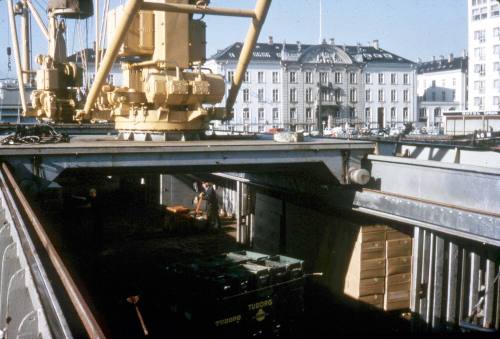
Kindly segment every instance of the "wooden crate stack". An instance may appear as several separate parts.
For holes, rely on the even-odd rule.
[[[386,226],[380,225],[375,225],[371,226],[363,226],[359,228],[358,236],[353,249],[351,258],[348,267],[344,287],[344,293],[352,297],[381,308],[383,308],[385,287],[385,275],[386,271],[385,248]]]
[[[344,293],[354,298],[385,310],[392,310],[408,308],[409,304],[411,276],[411,260],[412,244],[410,236],[384,225],[360,226],[347,270],[344,286]]]
[[[412,244],[412,240],[410,236],[395,229],[387,228],[386,235],[386,274],[385,285],[386,289],[384,299],[384,310],[393,310],[407,308],[410,306],[411,267]]]

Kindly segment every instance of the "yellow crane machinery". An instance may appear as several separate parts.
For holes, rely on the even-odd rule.
[[[108,24],[112,27],[113,34],[108,37],[108,45],[84,104],[76,99],[77,89],[82,83],[81,70],[74,64],[66,61],[66,49],[64,39],[64,20],[57,20],[57,16],[72,16],[81,9],[87,14],[92,12],[91,1],[50,0],[49,5],[49,52],[47,56],[38,56],[37,61],[42,67],[37,72],[37,88],[32,97],[33,111],[27,110],[27,114],[56,121],[74,120],[79,121],[106,120],[115,122],[115,127],[123,139],[166,140],[172,137],[186,139],[202,135],[207,128],[210,120],[230,119],[233,106],[272,0],[256,0],[255,10],[210,7],[209,0],[129,0]],[[224,77],[202,67],[206,59],[206,24],[200,19],[193,18],[195,14],[243,17],[251,18],[251,22],[227,98],[225,107],[216,107],[222,100],[226,92]],[[122,61],[123,81],[122,87],[106,83],[107,76],[119,56]],[[64,6],[71,7],[73,11],[61,10]]]

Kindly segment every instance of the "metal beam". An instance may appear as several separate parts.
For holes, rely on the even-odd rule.
[[[122,20],[120,20],[107,49],[104,57],[101,66],[95,76],[94,82],[89,92],[83,111],[78,115],[77,119],[83,119],[93,108],[94,104],[97,99],[108,74],[112,67],[127,32],[131,24],[143,1],[144,0],[128,0],[121,15]]]
[[[271,4],[271,0],[258,0],[255,9],[255,16],[252,20],[252,22],[248,30],[246,38],[241,50],[239,58],[233,78],[232,85],[229,91],[226,101],[226,112],[230,114],[237,97],[239,90],[244,79],[245,73],[252,57],[252,53],[255,47],[270,6]]]
[[[47,28],[45,25],[38,12],[31,2],[31,0],[25,0],[25,1],[29,8],[32,14],[42,33],[48,41],[49,40],[49,36]]]
[[[195,5],[168,3],[160,3],[145,1],[141,6],[141,10],[147,10],[160,11],[181,13],[196,14],[203,14],[224,16],[243,17],[255,18],[257,16],[253,10],[238,9],[228,8],[212,7],[208,7]]]
[[[21,103],[24,115],[27,111],[27,106],[24,88],[23,79],[23,73],[21,65],[21,60],[18,40],[16,23],[15,22],[14,11],[12,3],[12,0],[7,0],[8,9],[8,13],[9,23],[14,52],[16,66],[16,70]]]
[[[500,168],[494,168],[429,161],[395,157],[369,155],[368,158],[371,162],[373,179],[379,183],[379,189],[384,192],[404,195],[417,199],[423,199],[440,203],[464,208],[473,209],[500,215],[500,199],[497,198],[500,191]]]
[[[485,243],[500,247],[500,216],[489,214],[480,213],[479,211],[465,210],[454,206],[448,206],[429,201],[425,201],[404,196],[391,194],[384,192],[366,189],[355,193],[353,204],[353,210],[420,227],[441,232],[447,234]]]
[[[3,162],[1,169],[10,185],[14,193],[19,201],[22,208],[26,214],[34,230],[56,271],[72,303],[90,338],[106,338],[98,323],[85,300],[81,294],[76,284],[59,254],[52,243],[44,228],[38,219],[35,213],[26,199],[20,188],[17,184],[8,167]]]

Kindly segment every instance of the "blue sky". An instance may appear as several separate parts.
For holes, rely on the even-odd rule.
[[[367,44],[374,39],[379,39],[381,47],[414,61],[419,57],[427,61],[434,56],[451,54],[460,55],[467,46],[467,0],[323,0],[323,38],[335,38],[336,44]],[[317,43],[319,36],[319,0],[274,0],[259,41],[266,41],[271,34],[276,42],[288,42]],[[207,54],[210,55],[236,41],[243,41],[250,19],[207,16]],[[7,64],[6,47],[11,45],[6,12],[6,0],[0,0],[0,77],[15,76],[14,63],[11,72],[7,72]],[[253,8],[256,0],[211,0],[211,6]],[[33,49],[35,55],[46,51],[47,45],[33,23],[34,38]],[[79,50],[80,43],[74,32],[72,23],[68,21],[68,51]],[[89,19],[89,41],[93,41],[92,37],[94,23]],[[122,0],[111,0],[112,5],[121,4]],[[47,0],[34,0],[35,3],[44,4]]]

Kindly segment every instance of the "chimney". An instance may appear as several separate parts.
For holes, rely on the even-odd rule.
[[[434,62],[436,61],[436,57],[434,55],[432,58],[433,63]]]
[[[449,63],[453,62],[454,58],[454,57],[453,53],[450,53],[449,56],[448,61]]]
[[[379,41],[380,40],[376,39],[372,41],[374,42],[373,43],[372,45],[375,49],[379,49],[380,48]]]
[[[335,45],[335,39],[334,38],[330,38],[330,45]]]
[[[273,36],[269,36],[268,38],[268,42],[271,46],[272,45],[274,44],[273,40]]]
[[[322,45],[323,45],[327,44],[326,39],[323,39],[322,41]]]
[[[301,43],[300,41],[295,42],[297,43],[298,52],[301,52],[302,48]]]

